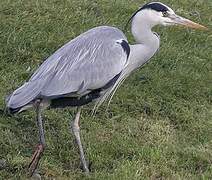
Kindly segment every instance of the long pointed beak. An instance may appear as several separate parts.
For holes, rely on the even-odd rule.
[[[208,30],[208,28],[204,26],[194,22],[190,20],[177,15],[173,15],[171,16],[170,17],[170,18],[173,22],[174,24],[179,25],[185,26],[190,28],[204,30]]]

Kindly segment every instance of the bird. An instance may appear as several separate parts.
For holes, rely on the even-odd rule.
[[[18,113],[31,108],[35,108],[37,121],[39,132],[39,142],[33,155],[29,167],[29,172],[31,176],[38,168],[39,161],[46,147],[44,125],[43,127],[42,113],[44,109],[53,108],[76,107],[77,111],[73,120],[70,124],[72,133],[74,134],[78,147],[82,166],[85,173],[89,173],[90,169],[86,160],[84,151],[80,137],[80,128],[79,124],[81,111],[82,107],[92,102],[95,104],[94,109],[99,107],[102,103],[108,100],[110,101],[117,89],[132,72],[145,65],[158,50],[160,45],[160,38],[158,34],[151,29],[158,25],[166,26],[177,25],[188,27],[196,29],[207,30],[205,26],[199,24],[178,15],[168,6],[160,2],[150,2],[142,6],[135,11],[129,19],[128,24],[131,23],[131,32],[135,40],[135,44],[129,44],[128,40],[123,31],[115,27],[109,26],[101,26],[95,27],[81,34],[64,45],[51,55],[43,62],[29,79],[29,80],[6,97],[6,108],[10,114]]]

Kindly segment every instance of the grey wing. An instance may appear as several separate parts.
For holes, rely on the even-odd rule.
[[[114,77],[122,71],[127,64],[127,59],[128,55],[120,42],[123,40],[127,42],[126,38],[122,32],[116,28],[103,26],[101,27],[93,28],[74,39],[59,49],[42,64],[33,75],[28,82],[14,92],[8,101],[8,106],[15,108],[25,105],[37,97],[50,97],[48,98],[70,94],[79,95],[84,93],[89,90],[101,88],[106,84]]]
[[[115,28],[105,27],[100,27],[94,29],[86,34],[83,35],[78,39],[71,43],[69,47],[68,54],[61,54],[59,62],[55,68],[51,80],[47,83],[45,85],[41,92],[41,96],[49,97],[53,97],[58,96],[69,94],[77,95],[81,95],[85,93],[90,90],[101,88],[115,76],[121,72],[124,68],[127,63],[127,55],[119,42],[119,40],[124,38],[121,32]]]

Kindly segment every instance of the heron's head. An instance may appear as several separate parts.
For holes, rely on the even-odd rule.
[[[175,14],[175,13],[171,8],[164,4],[159,2],[153,2],[146,4],[138,10],[133,14],[130,20],[134,21],[134,19],[137,19],[137,21],[141,21],[142,24],[144,24],[144,20],[150,27],[152,27],[156,25],[162,25],[166,26],[173,25],[179,25],[197,29],[204,29],[206,30],[207,28],[199,24]],[[139,23],[140,25],[140,22],[136,22]]]

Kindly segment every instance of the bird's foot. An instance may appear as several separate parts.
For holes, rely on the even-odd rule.
[[[92,162],[90,162],[86,161],[86,164],[83,164],[81,161],[80,168],[82,170],[87,174],[89,174],[91,171]]]
[[[37,168],[39,161],[44,150],[44,145],[42,144],[38,144],[34,153],[32,157],[32,159],[29,165],[29,176],[31,177],[34,173]]]
[[[31,180],[42,180],[41,175],[40,176],[39,172],[36,171],[38,170],[35,170],[30,179]]]

